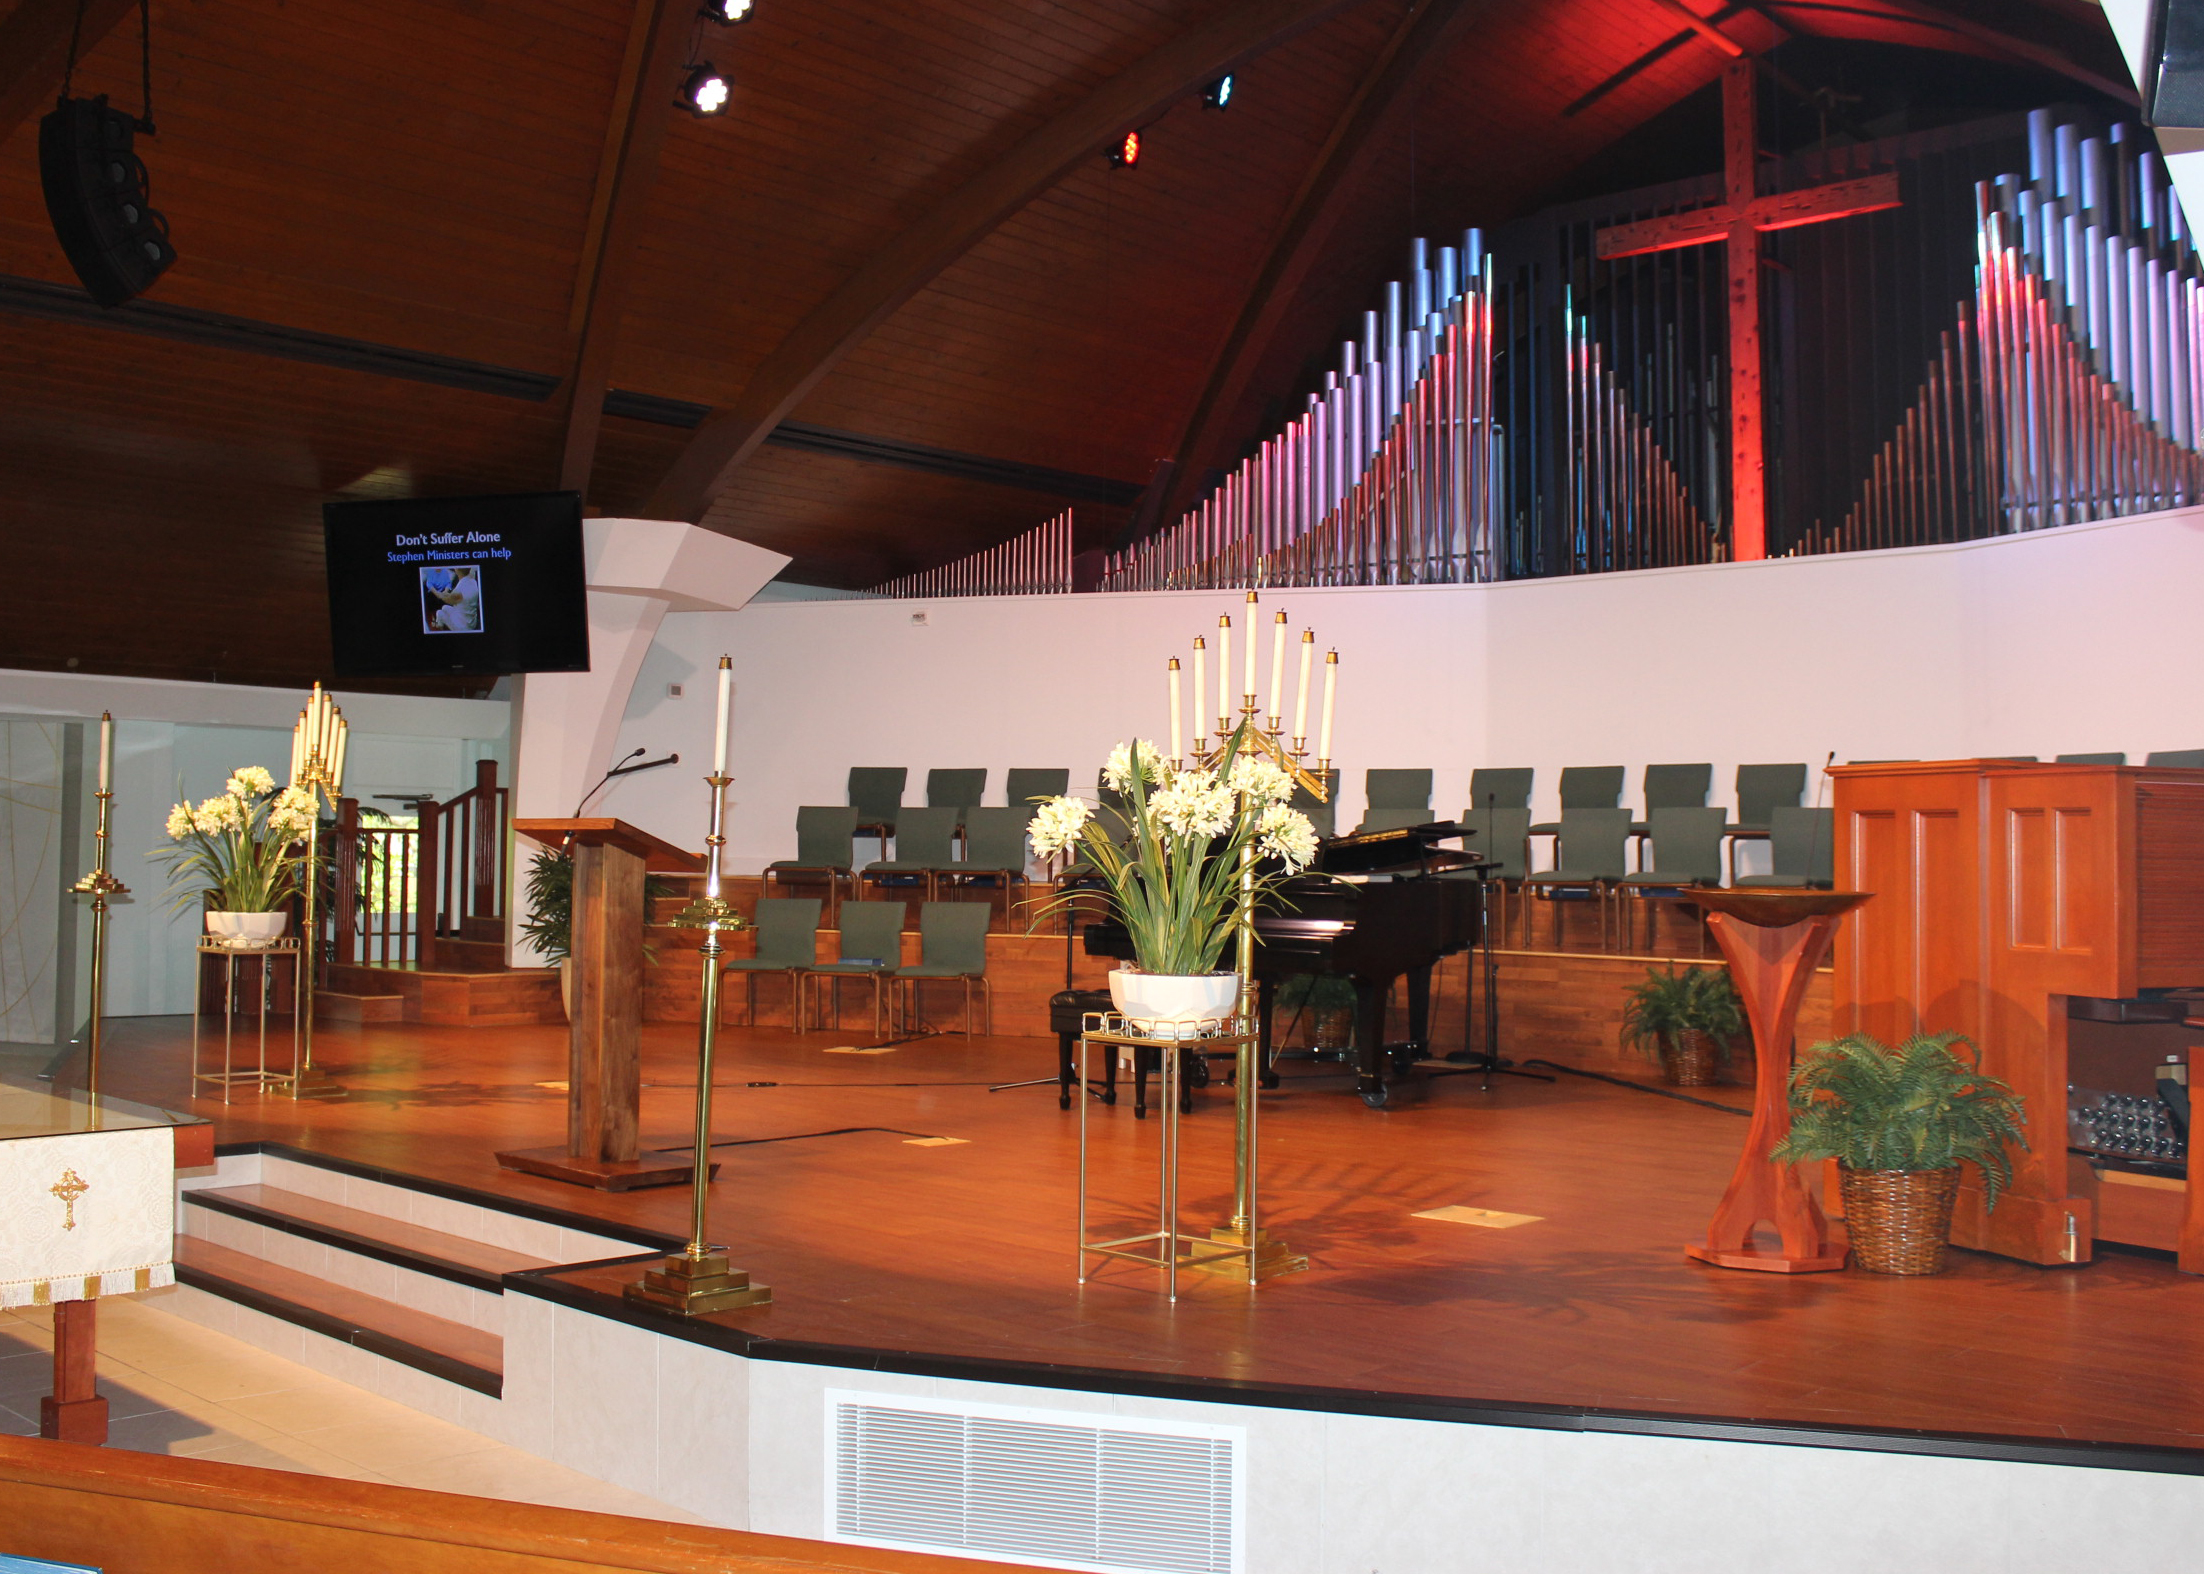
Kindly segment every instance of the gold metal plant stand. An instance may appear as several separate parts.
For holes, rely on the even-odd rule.
[[[110,872],[110,823],[113,793],[106,783],[106,771],[103,767],[101,788],[96,792],[95,869],[72,884],[72,892],[91,895],[92,923],[89,1014],[85,1092],[97,1106],[102,1061],[107,911],[110,899],[128,895],[130,889]],[[112,716],[103,712],[103,760],[112,726]]]
[[[1116,1012],[1087,1013],[1077,1047],[1077,1075],[1083,1088],[1091,1082],[1091,1049],[1099,1047],[1112,1056],[1124,1047],[1161,1050],[1161,1144],[1158,1158],[1156,1229],[1122,1237],[1094,1239],[1088,1235],[1089,1171],[1088,1098],[1079,1099],[1078,1209],[1079,1283],[1089,1280],[1088,1257],[1130,1262],[1163,1270],[1168,1300],[1176,1301],[1181,1268],[1231,1275],[1250,1284],[1273,1270],[1259,1264],[1267,1238],[1255,1227],[1253,1194],[1248,1197],[1248,1227],[1243,1239],[1228,1239],[1220,1228],[1206,1236],[1185,1234],[1179,1228],[1179,1126],[1184,1057],[1232,1047],[1244,1069],[1253,1039],[1237,1018],[1197,1024],[1195,1036],[1175,1038],[1140,1033]]]
[[[1306,1269],[1309,1260],[1260,1228],[1256,1211],[1260,1164],[1257,1094],[1261,1068],[1257,986],[1253,977],[1255,856],[1251,845],[1242,849],[1240,868],[1241,904],[1236,940],[1236,969],[1240,978],[1235,1085],[1235,1189],[1231,1221],[1212,1228],[1206,1241],[1225,1250],[1187,1262],[1192,1269],[1255,1285],[1259,1280]],[[1193,764],[1214,769],[1235,746],[1241,758],[1264,758],[1282,768],[1298,787],[1319,802],[1328,801],[1329,752],[1337,651],[1327,652],[1321,738],[1313,771],[1302,764],[1311,755],[1305,729],[1314,631],[1303,631],[1299,689],[1290,740],[1285,730],[1283,683],[1285,613],[1275,619],[1270,712],[1264,716],[1256,689],[1258,592],[1246,594],[1245,666],[1237,724],[1223,702],[1212,742],[1198,730],[1190,745]],[[1230,693],[1229,617],[1220,617],[1219,696]],[[1205,697],[1198,677],[1194,698],[1197,717]]]
[[[708,1244],[707,1216],[714,1067],[721,978],[722,932],[747,928],[747,922],[719,893],[725,793],[732,779],[717,771],[706,778],[712,792],[705,892],[672,920],[676,926],[703,930],[700,1044],[692,1187],[692,1228],[688,1245],[624,1288],[625,1299],[690,1316],[768,1304],[773,1297],[769,1287],[752,1283],[746,1271],[730,1267],[726,1249]]]

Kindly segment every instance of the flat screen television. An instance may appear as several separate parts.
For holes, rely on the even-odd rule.
[[[335,503],[324,505],[325,552],[335,673],[340,677],[445,674],[481,675],[590,669],[580,494],[569,492]]]

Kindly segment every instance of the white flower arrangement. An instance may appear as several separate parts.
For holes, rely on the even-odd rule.
[[[168,813],[164,828],[173,845],[147,855],[169,865],[169,888],[178,911],[205,906],[230,913],[275,911],[299,889],[303,855],[297,848],[319,809],[312,790],[293,786],[278,791],[272,774],[259,766],[244,766],[230,774],[223,793],[193,803],[177,802]]]
[[[1241,753],[1245,733],[1232,739],[1217,767],[1174,770],[1147,739],[1115,747],[1104,769],[1103,782],[1126,799],[1124,807],[1105,817],[1080,798],[1057,797],[1039,805],[1030,834],[1035,851],[1045,862],[1077,851],[1108,882],[1116,909],[1132,935],[1135,965],[1142,972],[1183,975],[1212,972],[1243,919],[1277,902],[1279,881],[1309,866],[1318,841],[1309,819],[1289,806],[1294,777],[1273,761]],[[1241,889],[1240,866],[1243,848],[1265,862],[1250,890]],[[1043,910],[1071,901],[1066,895]]]

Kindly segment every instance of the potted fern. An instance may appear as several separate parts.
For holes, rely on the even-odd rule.
[[[2024,1100],[2005,1081],[1982,1072],[1972,1043],[1957,1033],[1915,1034],[1893,1049],[1866,1033],[1815,1046],[1801,1057],[1791,1079],[1792,1126],[1771,1155],[1778,1163],[1831,1158],[1838,1162],[1845,1219],[1856,1262],[1869,1272],[1931,1275],[1942,1269],[1961,1164],[1972,1163],[1981,1172],[1986,1204],[1993,1209],[2012,1177],[2009,1147],[2026,1149]]]
[[[1311,1050],[1322,1054],[1343,1053],[1353,1047],[1357,998],[1351,980],[1334,974],[1294,974],[1277,987],[1273,1004],[1281,1011],[1308,1012],[1312,1021]]]
[[[1665,972],[1651,968],[1625,999],[1620,1036],[1625,1049],[1659,1059],[1665,1081],[1678,1086],[1712,1086],[1728,1059],[1731,1041],[1745,1029],[1742,1009],[1726,970],[1695,967]]]

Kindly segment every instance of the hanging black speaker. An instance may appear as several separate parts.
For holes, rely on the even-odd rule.
[[[144,292],[176,260],[163,215],[148,205],[146,168],[132,149],[138,122],[100,96],[87,99],[65,97],[40,125],[40,168],[45,200],[59,244],[84,286],[99,305],[112,308]]]

